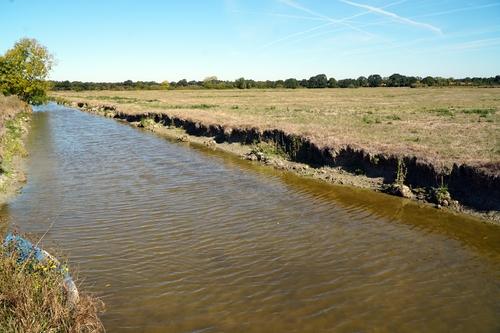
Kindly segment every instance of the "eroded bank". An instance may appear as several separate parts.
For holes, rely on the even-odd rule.
[[[122,120],[138,126],[157,130],[161,128],[169,129],[174,128],[182,129],[189,136],[207,138],[203,142],[208,145],[239,143],[250,147],[244,154],[245,158],[257,160],[281,169],[291,170],[303,175],[321,179],[333,183],[357,186],[434,204],[438,208],[445,207],[452,210],[480,216],[486,220],[498,223],[500,219],[500,172],[494,165],[484,167],[465,164],[455,164],[450,168],[436,165],[431,161],[418,156],[375,153],[353,145],[347,145],[339,147],[325,147],[319,146],[306,137],[289,133],[279,129],[264,130],[254,127],[235,128],[221,125],[207,124],[189,119],[172,116],[165,112],[145,112],[141,114],[131,114],[120,110],[116,105],[92,104],[85,102],[73,102],[58,100],[84,111]],[[190,140],[180,135],[179,140]]]

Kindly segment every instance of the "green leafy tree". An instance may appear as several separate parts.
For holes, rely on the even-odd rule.
[[[245,79],[242,77],[240,78],[235,80],[235,86],[239,89],[245,89],[247,88],[247,84]]]
[[[176,87],[184,87],[188,86],[188,83],[186,79],[182,79],[178,81],[176,85],[178,86]]]
[[[33,39],[24,38],[15,43],[14,47],[8,50],[4,55],[0,57],[0,91],[5,95],[17,95],[23,100],[32,104],[41,104],[47,101],[47,97],[46,93],[49,88],[49,83],[46,79],[54,63],[53,57],[49,52],[46,47],[40,44],[37,40]]]
[[[436,81],[433,77],[429,76],[428,76],[421,80],[423,81],[420,81],[424,84],[428,86],[432,86],[436,85]]]
[[[368,85],[371,87],[379,87],[382,85],[383,81],[382,77],[380,75],[376,74],[373,74],[368,77]]]
[[[203,87],[207,89],[212,89],[216,87],[218,82],[218,80],[217,76],[208,76],[210,77],[206,77],[203,81]]]
[[[338,83],[336,79],[332,77],[330,79],[329,77],[328,84],[328,88],[338,88]]]
[[[396,73],[388,77],[387,83],[389,87],[398,87],[407,86],[408,84],[408,79],[406,76]]]
[[[291,89],[295,89],[299,87],[299,82],[294,78],[288,78],[290,79],[286,79],[283,84],[285,88]]]
[[[168,80],[163,80],[165,81],[161,82],[160,87],[160,89],[164,90],[168,90],[170,88],[170,84]]]
[[[362,87],[367,87],[369,85],[368,80],[366,77],[362,76],[360,76],[359,78],[358,76],[357,82],[357,86]]]
[[[311,77],[308,82],[308,88],[326,88],[328,84],[328,80],[326,75],[324,74],[318,74],[318,75]]]

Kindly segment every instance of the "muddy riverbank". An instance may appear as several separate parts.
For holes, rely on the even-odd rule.
[[[84,111],[122,120],[140,127],[144,127],[166,135],[175,136],[178,140],[196,142],[236,153],[247,159],[258,161],[278,168],[293,171],[301,175],[317,178],[331,183],[361,187],[405,197],[422,203],[431,204],[440,209],[446,209],[478,216],[490,222],[500,223],[500,170],[496,165],[478,166],[457,163],[450,168],[434,165],[431,161],[416,156],[394,155],[375,153],[356,146],[328,147],[320,147],[306,137],[290,134],[278,129],[261,131],[257,128],[231,128],[219,125],[207,124],[158,112],[138,114],[131,114],[120,110],[116,105],[90,104],[86,102],[66,102],[72,106],[77,107]],[[173,129],[180,129],[184,132],[180,132]]]

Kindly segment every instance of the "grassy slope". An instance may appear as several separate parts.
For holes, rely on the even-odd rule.
[[[0,96],[0,201],[4,200],[11,192],[13,193],[17,184],[23,181],[24,176],[20,169],[19,161],[18,157],[24,156],[26,153],[24,146],[23,137],[27,130],[27,124],[29,121],[29,114],[31,110],[27,104],[22,102],[16,96],[6,97]]]
[[[489,165],[493,168],[500,163],[499,129],[500,113],[500,89],[468,88],[434,88],[420,89],[398,88],[364,88],[360,89],[276,90],[221,90],[134,91],[60,92],[52,94],[73,101],[87,101],[91,103],[117,105],[120,111],[130,113],[158,112],[206,123],[228,125],[232,127],[258,127],[262,129],[275,128],[282,129],[289,133],[301,134],[310,138],[319,145],[334,147],[349,144],[374,152],[413,155],[424,158],[438,165],[450,165],[456,162],[474,165]]]
[[[67,306],[64,293],[61,287],[62,276],[53,271],[42,268],[29,270],[22,266],[17,264],[14,258],[4,252],[4,248],[0,245],[0,332],[94,332],[103,331],[102,325],[97,316],[102,309],[102,302],[86,294],[82,294],[77,305],[71,309]],[[28,115],[31,110],[29,106],[14,96],[8,97],[0,96],[0,202],[13,192],[20,181],[20,177],[24,178],[16,158],[25,154],[23,137],[27,130]]]

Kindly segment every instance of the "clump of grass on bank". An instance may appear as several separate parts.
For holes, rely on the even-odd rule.
[[[263,156],[268,157],[278,157],[289,161],[290,157],[285,151],[281,149],[278,145],[270,143],[261,142],[259,143],[254,145],[251,151],[251,153],[256,154],[263,154]]]
[[[81,293],[78,302],[72,306],[68,302],[62,285],[63,276],[61,272],[39,264],[33,260],[20,264],[15,253],[11,253],[4,247],[0,245],[0,332],[99,332],[105,331],[98,317],[98,313],[104,308],[102,302],[90,296]]]

